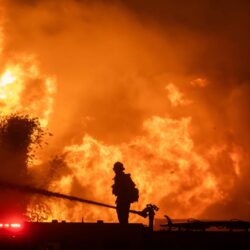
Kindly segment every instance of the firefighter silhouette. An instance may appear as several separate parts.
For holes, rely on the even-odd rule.
[[[117,195],[116,204],[116,209],[118,217],[119,222],[122,224],[128,224],[128,221],[130,206],[131,203],[138,201],[139,196],[139,192],[135,185],[130,176],[130,174],[125,174],[124,172],[125,168],[121,162],[116,162],[114,165],[113,169],[115,173],[114,182],[112,186],[112,192],[116,197]]]

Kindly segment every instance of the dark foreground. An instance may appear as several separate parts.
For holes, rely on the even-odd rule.
[[[141,224],[131,224],[124,226],[114,223],[26,223],[21,227],[13,230],[2,228],[0,231],[0,249],[37,249],[41,250],[92,249],[126,249],[130,250],[135,249],[167,249],[172,250],[183,249],[190,249],[194,250],[199,249],[205,249],[213,250],[218,249],[222,250],[227,249],[250,249],[250,232],[242,230],[240,231],[154,231],[152,232],[146,227]]]

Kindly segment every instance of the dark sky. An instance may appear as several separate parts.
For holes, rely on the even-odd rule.
[[[177,39],[181,39],[182,32],[189,32],[194,35],[198,34],[203,37],[208,46],[201,56],[204,60],[196,60],[200,62],[194,62],[194,67],[199,67],[204,70],[211,71],[215,68],[233,75],[243,80],[249,80],[249,72],[248,68],[249,62],[249,40],[250,42],[249,26],[250,2],[245,0],[235,1],[211,1],[213,0],[197,1],[193,0],[189,1],[121,1],[129,8],[144,22],[150,21],[157,23],[168,34],[169,27],[173,33],[176,33]],[[185,44],[185,35],[182,40]]]

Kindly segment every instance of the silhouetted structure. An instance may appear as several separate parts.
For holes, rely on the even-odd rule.
[[[103,250],[119,249],[120,250],[139,250],[143,249],[156,250],[160,249],[175,250],[179,249],[206,250],[224,250],[232,249],[243,250],[250,249],[250,232],[242,231],[210,231],[184,230],[178,231],[171,230],[151,231],[146,227],[141,224],[132,224],[123,225],[116,223],[106,223],[99,221],[96,223],[86,223],[58,222],[55,220],[50,223],[28,223],[22,224],[20,228],[0,227],[0,249],[31,250],[36,249],[65,250],[80,249]]]
[[[125,174],[124,171],[124,167],[122,163],[117,161],[114,165],[113,169],[116,175],[115,175],[114,179],[114,183],[112,186],[112,191],[115,196],[117,196],[116,202],[117,206],[116,208],[119,222],[122,224],[128,224],[128,220],[129,214],[130,204],[136,201],[138,201],[139,196],[139,192],[137,188],[135,188],[135,185],[130,176],[130,174]]]
[[[216,228],[216,230],[228,230],[231,232],[235,230],[239,230],[247,232],[250,232],[250,222],[248,221],[244,221],[236,219],[228,220],[218,220],[202,221],[195,219],[190,219],[184,222],[175,222],[175,223],[171,220],[169,216],[165,215],[166,221],[167,219],[167,224],[161,224],[160,226],[165,228],[170,231],[178,230],[179,231],[202,231],[211,230],[211,228]]]

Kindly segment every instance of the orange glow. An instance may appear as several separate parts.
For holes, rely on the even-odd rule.
[[[3,32],[3,28],[1,24],[1,19],[0,21],[0,55],[1,55],[3,48],[3,43],[4,37],[3,39],[4,35]]]
[[[236,175],[240,175],[241,173],[241,168],[240,170],[241,163],[241,159],[242,161],[241,156],[240,149],[236,147],[234,147],[232,153],[231,151],[230,156],[233,162],[234,172],[235,170]]]
[[[170,101],[173,106],[184,105],[188,104],[191,102],[189,101],[184,99],[183,95],[173,83],[169,83],[165,88],[168,92],[168,96]]]
[[[8,106],[4,108],[4,113],[7,114],[9,113],[11,109],[16,107],[19,103],[19,96],[22,89],[22,85],[17,83],[16,87],[14,84],[17,79],[20,72],[20,68],[18,67],[13,67],[9,66],[11,67],[5,71],[2,75],[0,79],[0,91],[1,89],[0,95],[0,99],[3,104],[1,105],[8,104]]]
[[[1,111],[2,115],[4,115],[15,112],[19,112],[28,113],[34,116],[39,116],[42,126],[46,126],[48,123],[49,117],[52,111],[53,105],[53,99],[52,97],[55,92],[55,79],[51,77],[47,77],[42,75],[39,71],[37,64],[34,58],[30,56],[26,56],[21,58],[19,64],[11,64],[7,66],[5,70],[0,76],[0,99]],[[42,93],[31,91],[31,90],[36,88],[44,88],[44,93],[38,100],[37,98]],[[23,96],[24,95],[26,96],[24,101]]]
[[[43,127],[52,132],[54,136],[50,140],[47,147],[41,149],[29,166],[28,170],[34,185],[54,191],[114,205],[116,200],[110,191],[114,175],[112,168],[115,161],[123,162],[127,172],[131,174],[140,191],[139,202],[132,205],[132,209],[141,210],[150,202],[159,206],[158,217],[162,217],[167,214],[175,218],[214,217],[219,218],[224,216],[224,206],[230,211],[226,216],[230,216],[236,211],[229,201],[237,196],[237,192],[246,194],[240,196],[243,204],[250,204],[245,189],[249,165],[249,141],[247,132],[249,128],[249,81],[241,75],[239,82],[231,75],[232,71],[242,67],[235,67],[231,54],[228,66],[223,54],[217,58],[218,53],[207,51],[214,43],[216,48],[223,48],[222,44],[217,44],[218,33],[205,40],[205,33],[191,35],[202,28],[181,30],[185,24],[165,23],[158,26],[158,22],[146,23],[145,18],[139,19],[135,13],[121,5],[87,4],[76,1],[58,1],[57,12],[53,3],[49,1],[39,1],[33,5],[19,3],[18,5],[6,4],[6,23],[0,23],[0,115],[7,115],[15,112],[38,117]],[[32,197],[27,206],[27,215],[33,214],[32,220],[49,221],[53,219],[72,221],[95,221],[101,219],[107,221],[118,221],[115,211],[90,205],[84,205],[61,200]],[[226,44],[225,48],[241,48],[236,44]],[[244,211],[238,215],[249,216],[249,212]],[[59,164],[54,163],[53,158],[60,158]],[[135,216],[131,216],[131,221],[141,220]],[[234,40],[221,38],[221,42]],[[189,25],[200,23],[187,21]],[[9,227],[19,227],[19,223]],[[227,72],[221,73],[225,66]],[[4,223],[0,227],[6,227]]]
[[[72,172],[66,180],[64,176],[60,182],[56,182],[51,188],[56,191],[69,193],[71,188],[71,181],[73,177],[78,181],[86,186],[92,194],[92,199],[99,200],[113,205],[114,201],[110,191],[110,185],[113,175],[111,166],[116,159],[120,159],[126,163],[127,167],[127,171],[131,173],[141,193],[140,200],[138,205],[133,205],[137,209],[142,209],[149,201],[157,204],[166,197],[175,194],[176,203],[182,203],[182,208],[176,208],[171,211],[172,215],[177,217],[181,212],[183,216],[191,216],[191,214],[198,214],[207,206],[211,203],[222,198],[222,194],[219,192],[216,179],[213,175],[209,173],[209,164],[205,159],[193,152],[193,143],[189,134],[190,118],[185,118],[179,121],[166,118],[154,117],[144,122],[145,131],[147,132],[145,136],[139,137],[127,144],[123,144],[119,146],[108,146],[87,135],[83,139],[82,144],[69,146],[65,147],[66,162]],[[115,219],[115,214],[111,211],[105,211],[101,208],[89,207],[90,208],[75,205],[72,220],[79,220],[79,215],[83,208],[85,220],[92,220],[92,218],[98,218],[98,214],[102,213],[102,217],[106,220]],[[60,203],[53,203],[53,217],[63,219],[65,215]],[[158,211],[163,216],[166,211]],[[155,190],[164,190],[164,192],[155,192]],[[190,201],[195,198],[196,202],[195,204]],[[188,188],[188,193],[184,190]],[[161,174],[157,174],[159,170]],[[188,174],[192,171],[192,175]]]
[[[198,78],[190,82],[191,84],[191,85],[200,87],[204,87],[203,88],[207,86],[208,82],[207,79],[203,78]]]
[[[16,79],[16,78],[10,70],[9,69],[2,75],[1,79],[0,84],[1,87],[7,86],[5,85],[12,84]],[[1,98],[3,99],[6,97],[4,96]]]

